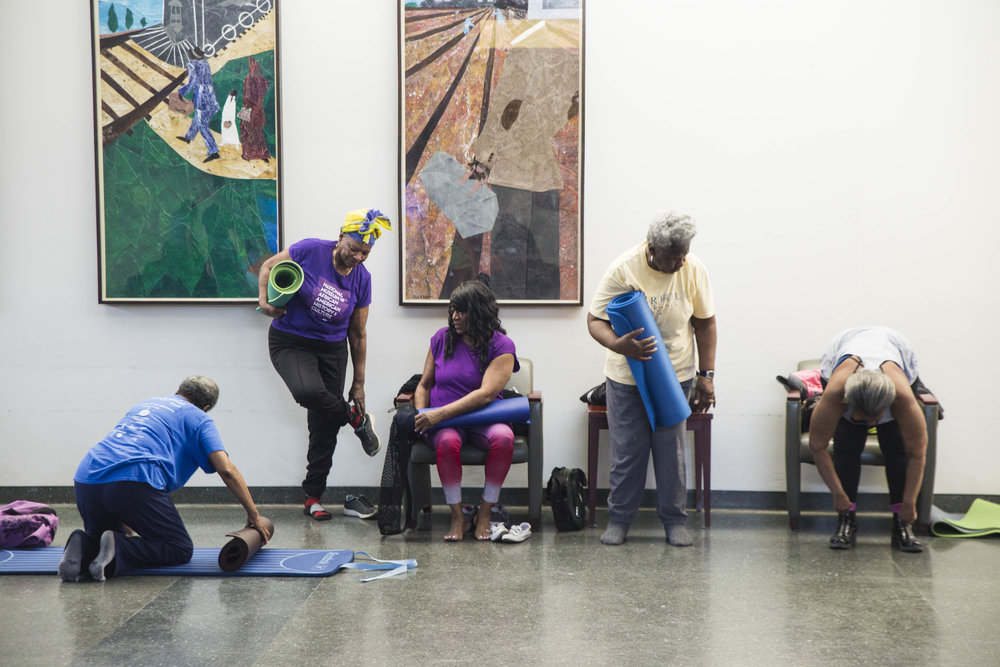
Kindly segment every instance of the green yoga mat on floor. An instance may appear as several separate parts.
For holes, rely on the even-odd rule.
[[[931,531],[933,535],[941,537],[976,537],[989,535],[1000,534],[1000,504],[977,498],[973,502],[968,511],[964,515],[946,513],[936,506],[932,506],[931,513]]]

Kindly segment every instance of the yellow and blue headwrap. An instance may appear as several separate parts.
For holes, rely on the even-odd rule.
[[[347,214],[344,224],[341,229],[341,233],[345,234],[371,247],[381,235],[383,230],[392,230],[390,219],[377,209],[358,209]]]

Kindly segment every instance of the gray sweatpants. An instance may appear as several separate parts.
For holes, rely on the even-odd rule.
[[[610,522],[628,525],[634,521],[643,497],[649,457],[652,452],[657,495],[657,513],[664,526],[685,523],[687,515],[685,511],[687,497],[684,447],[686,440],[686,420],[668,428],[652,430],[637,387],[606,379],[607,412],[611,456],[610,491],[608,502]],[[681,384],[686,395],[692,383],[690,379]]]

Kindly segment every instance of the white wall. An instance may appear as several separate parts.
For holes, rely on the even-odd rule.
[[[1000,319],[995,271],[1000,244],[1000,41],[1000,6],[990,0],[869,2],[590,0],[587,4],[585,134],[585,299],[614,255],[642,238],[652,210],[669,207],[694,215],[701,224],[693,249],[707,263],[714,283],[720,330],[713,468],[714,489],[782,491],[782,393],[774,378],[802,358],[818,356],[826,340],[842,326],[878,322],[901,329],[917,347],[924,378],[945,404],[936,490],[943,493],[998,494],[998,412],[990,406]],[[6,288],[0,346],[0,486],[69,485],[77,462],[136,399],[169,392],[190,372],[217,378],[223,394],[214,414],[230,452],[252,485],[298,485],[304,468],[305,417],[270,366],[265,341],[267,322],[250,307],[97,305],[91,69],[88,2],[61,0],[42,12],[31,2],[0,3],[0,130],[4,155],[0,167],[0,259]],[[333,236],[345,211],[365,205],[396,212],[397,104],[395,2],[283,0],[281,10],[284,237]],[[536,360],[536,384],[545,392],[546,466],[586,464],[585,415],[577,396],[601,379],[603,352],[586,334],[584,308],[506,308],[501,314],[522,355]],[[376,283],[369,327],[368,395],[384,439],[390,395],[421,365],[429,336],[444,320],[444,312],[399,307],[397,239],[391,234],[377,245],[368,262]],[[348,433],[336,458],[331,485],[377,485],[382,461],[368,460]],[[881,490],[885,483],[874,471],[864,478],[867,489]],[[515,467],[509,485],[525,486],[524,474]],[[191,483],[216,486],[218,480],[198,474]],[[811,471],[807,488],[824,488]]]

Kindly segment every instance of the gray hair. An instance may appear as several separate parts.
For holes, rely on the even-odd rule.
[[[196,406],[205,410],[206,412],[216,405],[219,395],[219,388],[216,382],[210,378],[200,375],[193,375],[183,380],[175,394],[180,395],[187,399]]]
[[[847,380],[845,386],[845,400],[850,414],[859,413],[870,418],[880,417],[889,407],[895,398],[896,394],[895,386],[890,378],[880,371],[864,369],[852,374]]]
[[[697,231],[695,222],[689,216],[672,212],[660,211],[656,215],[650,225],[647,234],[647,240],[650,246],[661,252],[668,252],[675,248],[685,250],[689,248],[691,240],[695,236]]]

